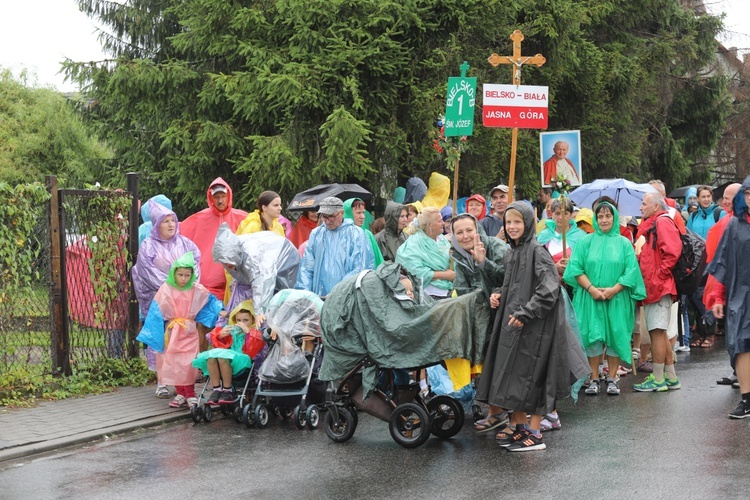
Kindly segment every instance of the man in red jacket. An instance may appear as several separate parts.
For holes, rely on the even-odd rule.
[[[647,297],[643,302],[647,329],[651,338],[653,365],[653,373],[649,375],[643,383],[633,385],[634,390],[641,392],[662,392],[672,389],[680,389],[680,384],[674,369],[674,356],[667,334],[670,318],[671,305],[677,296],[676,284],[672,272],[682,252],[682,244],[679,231],[674,222],[668,215],[668,207],[662,195],[654,192],[644,195],[641,207],[643,218],[638,230],[637,239],[643,236],[645,240],[638,256],[639,263],[646,287]]]
[[[207,191],[207,199],[208,207],[180,222],[180,233],[193,241],[199,248],[202,256],[200,264],[200,283],[208,289],[214,296],[223,302],[226,284],[226,279],[223,265],[213,262],[212,253],[214,243],[220,224],[227,223],[232,231],[236,232],[238,225],[248,216],[247,212],[232,208],[232,191],[228,184],[219,176],[210,185]]]

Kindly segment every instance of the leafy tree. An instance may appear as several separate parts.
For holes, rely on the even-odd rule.
[[[143,172],[143,193],[167,192],[184,211],[200,208],[207,183],[220,174],[237,188],[240,203],[250,207],[261,190],[271,188],[287,197],[318,182],[358,180],[385,198],[402,178],[437,171],[449,174],[445,163],[430,146],[435,121],[444,109],[446,77],[457,74],[461,61],[468,60],[479,82],[509,82],[509,74],[484,62],[491,52],[510,53],[509,33],[518,28],[526,35],[523,52],[548,57],[545,67],[524,69],[523,84],[550,85],[550,129],[582,129],[585,177],[624,176],[640,181],[657,176],[673,186],[689,176],[691,164],[714,146],[726,118],[725,81],[706,77],[699,72],[712,58],[721,21],[680,8],[678,0],[515,0],[511,2],[496,0],[132,0],[125,2],[78,0],[80,8],[111,30],[101,38],[114,59],[95,63],[65,63],[69,77],[83,84],[96,105],[87,112],[102,136],[115,148],[119,165]],[[510,131],[477,126],[461,162],[461,192],[483,192],[508,175]],[[532,193],[539,182],[538,131],[520,131],[518,184]]]
[[[91,182],[96,175],[113,177],[108,168],[108,152],[96,139],[64,96],[51,89],[30,86],[26,73],[22,73],[19,79],[14,78],[9,70],[0,68],[0,181],[12,185],[36,181],[43,181],[44,175],[53,174],[58,176],[61,185],[81,187],[86,182]]]

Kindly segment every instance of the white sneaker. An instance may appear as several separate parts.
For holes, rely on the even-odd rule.
[[[165,385],[157,385],[156,392],[155,390],[155,395],[157,398],[164,399],[169,399],[170,397],[170,393],[168,387]]]
[[[674,351],[677,352],[690,352],[690,346],[688,345],[682,345],[675,344]]]

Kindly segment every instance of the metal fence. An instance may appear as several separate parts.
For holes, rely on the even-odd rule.
[[[128,277],[128,265],[129,210],[132,200],[129,193],[123,192],[81,190],[59,190],[61,213],[60,221],[63,286],[63,305],[67,314],[68,358],[73,364],[105,357],[119,358],[126,357],[127,347],[129,282]]]
[[[0,375],[12,370],[21,371],[33,375],[42,375],[52,372],[52,346],[51,342],[52,320],[50,308],[50,261],[48,195],[42,185],[14,186],[2,185],[3,205],[0,209]]]
[[[129,270],[137,247],[137,208],[132,201],[137,194],[137,175],[128,174],[128,191],[78,190],[58,190],[54,177],[48,178],[46,189],[39,185],[12,187],[0,185],[6,206],[0,208],[0,375],[11,372],[33,375],[69,374],[72,366],[105,357],[124,358],[138,355],[134,338],[138,319],[136,305],[130,289]]]

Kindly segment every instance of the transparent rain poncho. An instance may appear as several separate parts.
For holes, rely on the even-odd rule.
[[[279,383],[292,383],[305,379],[309,372],[310,366],[298,342],[304,337],[310,336],[319,338],[321,334],[320,323],[320,314],[323,303],[319,297],[311,292],[299,290],[282,290],[273,297],[267,311],[267,323],[269,328],[276,333],[277,338],[259,372],[261,380]]]

